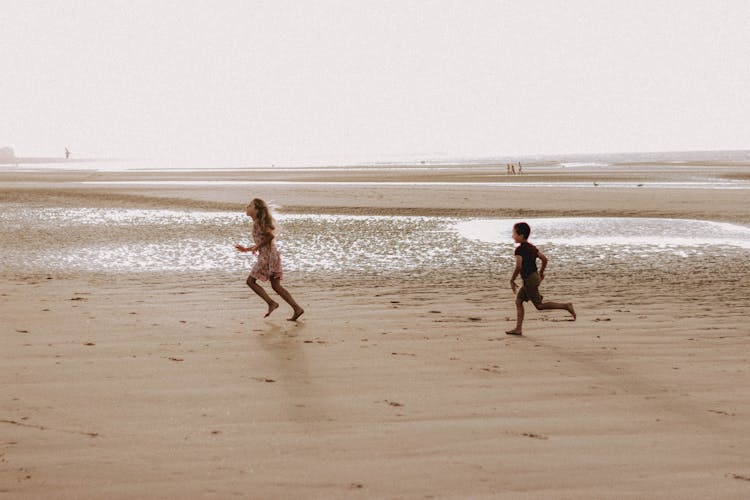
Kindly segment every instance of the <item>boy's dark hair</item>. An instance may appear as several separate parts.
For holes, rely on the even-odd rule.
[[[530,234],[530,227],[527,223],[523,222],[519,222],[514,225],[514,229],[518,235],[522,236],[526,239],[528,239]]]

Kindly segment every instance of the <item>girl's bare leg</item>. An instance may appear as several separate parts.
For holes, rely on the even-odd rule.
[[[524,308],[523,301],[517,299],[516,302],[517,317],[516,326],[513,330],[506,331],[506,334],[513,335],[522,335],[522,326],[524,319],[525,313]]]
[[[268,304],[268,310],[264,317],[268,317],[275,309],[279,307],[279,304],[272,300],[263,288],[262,286],[257,283],[256,279],[249,275],[246,282],[249,287]]]
[[[299,306],[288,291],[282,286],[278,278],[271,278],[272,288],[293,308],[294,312],[293,316],[287,319],[290,321],[295,321],[304,313],[304,309]]]

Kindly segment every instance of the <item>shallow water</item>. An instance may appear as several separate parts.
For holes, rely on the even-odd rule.
[[[253,255],[237,253],[233,247],[235,242],[248,243],[252,225],[243,214],[219,212],[142,209],[60,208],[32,209],[27,206],[5,204],[0,213],[0,264],[5,272],[87,271],[96,272],[156,272],[207,271],[245,272],[252,264]],[[406,216],[278,215],[278,246],[282,252],[285,271],[356,273],[402,272],[495,272],[512,264],[513,245],[510,236],[514,219],[468,219]],[[746,259],[750,251],[750,228],[734,224],[676,219],[617,218],[549,218],[528,220],[532,227],[531,241],[537,245],[560,266],[581,269],[615,264],[632,265],[633,260],[648,259],[661,262],[677,258],[714,259],[739,255]]]
[[[678,251],[684,250],[699,251],[705,247],[717,247],[726,246],[750,249],[750,227],[727,223],[707,221],[663,218],[592,218],[542,218],[530,220],[532,227],[532,234],[530,240],[539,245],[556,245],[564,247],[593,247],[606,248],[614,251],[657,252],[661,250]],[[508,219],[472,219],[459,222],[455,226],[458,232],[468,238],[489,243],[501,244],[508,241],[515,221]]]

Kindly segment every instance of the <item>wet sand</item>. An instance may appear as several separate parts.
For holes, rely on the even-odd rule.
[[[507,337],[515,312],[507,282],[511,269],[478,267],[411,274],[396,272],[288,272],[284,282],[307,311],[298,323],[284,321],[291,311],[284,305],[264,321],[265,306],[244,284],[244,274],[218,273],[3,272],[0,284],[0,385],[0,494],[9,498],[175,498],[180,497],[323,498],[745,498],[750,492],[748,369],[750,330],[747,325],[749,259],[720,257],[652,262],[625,260],[587,276],[574,267],[556,268],[554,254],[543,292],[550,299],[573,300],[579,316],[574,323],[564,312],[527,310],[524,337]],[[240,210],[250,196],[264,197],[285,213],[538,217],[565,216],[674,217],[749,224],[746,190],[605,188],[606,181],[650,182],[657,173],[615,170],[596,174],[596,189],[386,185],[103,185],[78,182],[124,180],[251,180],[246,172],[196,173],[3,172],[0,176],[1,203],[36,207],[140,207],[185,210]],[[498,182],[491,172],[467,173],[444,169],[428,179],[438,182]],[[421,174],[365,172],[369,181],[421,181]],[[310,181],[361,182],[363,173],[309,174]],[[538,171],[533,176],[565,183],[593,173]],[[67,237],[94,246],[98,235],[82,231]],[[288,172],[264,175],[264,180],[300,180]],[[657,175],[683,179],[687,168]],[[529,182],[531,172],[513,182]]]

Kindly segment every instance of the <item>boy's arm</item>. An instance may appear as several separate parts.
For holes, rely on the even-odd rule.
[[[541,268],[539,269],[539,273],[540,279],[544,279],[544,272],[548,262],[548,259],[543,253],[539,252],[538,257],[541,261]]]
[[[522,256],[516,254],[516,265],[512,274],[510,281],[511,289],[515,294],[517,287],[515,280],[521,272],[522,262]]]

